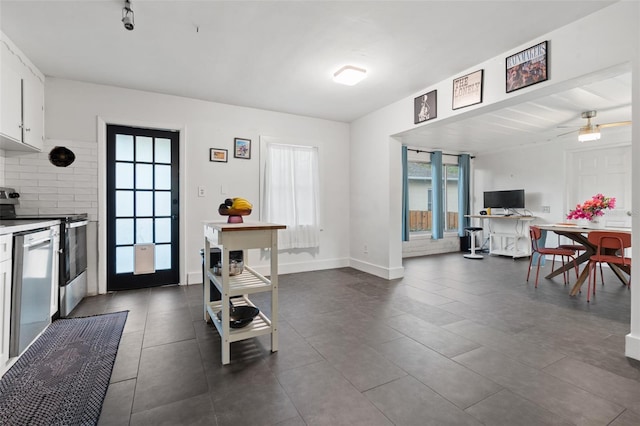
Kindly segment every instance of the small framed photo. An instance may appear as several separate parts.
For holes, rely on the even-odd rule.
[[[483,70],[479,70],[453,80],[452,110],[453,110],[481,103],[483,98]]]
[[[414,98],[414,124],[416,124],[436,118],[437,118],[437,90],[432,91],[418,97]]]
[[[247,139],[239,138],[234,138],[234,158],[251,159],[251,140]]]
[[[215,162],[227,162],[228,160],[228,150],[224,149],[212,148],[210,150],[210,161]]]
[[[548,42],[544,41],[536,45],[510,56],[506,57],[506,91],[507,93],[548,80]]]

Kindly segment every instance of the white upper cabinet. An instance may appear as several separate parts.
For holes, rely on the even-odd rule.
[[[41,151],[44,144],[44,76],[40,72],[4,34],[0,32],[0,149],[32,152]]]

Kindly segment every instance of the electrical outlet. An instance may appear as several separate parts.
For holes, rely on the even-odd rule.
[[[368,254],[368,249],[367,245],[364,245],[363,249],[363,253],[366,254]]]
[[[205,187],[203,186],[198,186],[198,197],[205,197]]]
[[[542,206],[542,212],[545,213],[550,213],[550,206]]]

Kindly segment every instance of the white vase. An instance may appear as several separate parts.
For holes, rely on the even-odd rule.
[[[576,219],[575,222],[577,227],[585,228],[589,228],[590,226],[590,221],[587,219]]]
[[[604,218],[602,217],[594,217],[593,219],[589,221],[588,226],[588,228],[593,229],[603,229],[604,227]]]

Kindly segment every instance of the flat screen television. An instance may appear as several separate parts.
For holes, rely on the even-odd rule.
[[[523,189],[517,190],[487,191],[484,192],[484,208],[491,208],[514,209],[518,208],[522,209],[525,208],[525,193]]]

